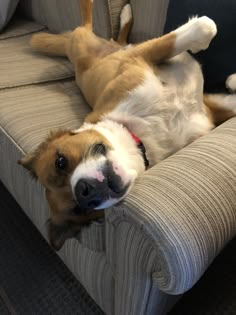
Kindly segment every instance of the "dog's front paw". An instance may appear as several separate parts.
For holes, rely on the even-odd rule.
[[[235,93],[236,93],[236,74],[233,74],[229,76],[228,77],[226,81],[226,85],[227,89],[229,89],[230,92]]]
[[[211,41],[214,38],[217,33],[217,28],[215,22],[211,19],[205,16],[199,18],[195,18],[189,21],[189,23],[193,22],[192,27],[192,43],[190,49],[191,53],[196,53],[202,50],[204,50],[208,48]]]

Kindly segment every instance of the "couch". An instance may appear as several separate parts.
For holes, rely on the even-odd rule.
[[[105,218],[103,222],[93,222],[90,226],[84,227],[76,239],[68,240],[58,254],[74,275],[104,312],[109,315],[166,314],[180,297],[195,284],[227,242],[236,234],[236,118],[233,118],[198,140],[147,171],[137,183],[125,201],[105,211]],[[79,4],[77,0],[68,1],[64,0],[20,0],[15,15],[0,36],[0,179],[41,233],[47,239],[46,223],[49,213],[43,189],[17,162],[26,152],[30,152],[45,138],[49,131],[59,127],[78,128],[89,109],[74,80],[74,73],[71,64],[63,58],[50,58],[32,51],[29,46],[29,40],[32,34],[48,29],[53,32],[59,32],[74,28],[80,23]],[[130,42],[136,42],[157,36],[163,32],[169,1],[161,0],[130,0],[135,18],[130,36]],[[94,28],[96,33],[105,38],[116,37],[119,25],[119,13],[126,0],[96,0],[94,11]]]

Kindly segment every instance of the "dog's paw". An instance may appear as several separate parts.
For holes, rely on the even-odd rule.
[[[236,74],[233,74],[229,76],[228,77],[226,81],[226,88],[229,89],[230,92],[235,93],[236,93]]]
[[[204,50],[208,48],[211,41],[215,36],[217,33],[217,28],[215,22],[211,19],[205,16],[199,18],[195,18],[189,21],[189,23],[192,23],[192,41],[191,45],[190,50],[192,53],[196,53],[202,50]]]
[[[132,21],[132,11],[131,6],[130,4],[126,4],[123,8],[120,15],[120,27],[122,28],[131,21]]]

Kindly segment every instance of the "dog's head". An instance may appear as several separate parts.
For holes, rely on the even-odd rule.
[[[58,131],[51,134],[46,141],[41,144],[33,153],[29,154],[20,160],[19,163],[29,170],[33,177],[37,178],[46,190],[46,195],[51,211],[51,219],[49,227],[49,236],[54,247],[58,248],[63,244],[65,239],[74,236],[72,234],[78,233],[79,225],[88,223],[88,222],[101,216],[100,210],[115,204],[125,197],[132,186],[136,178],[144,169],[143,160],[140,153],[131,137],[127,136],[127,132],[123,127],[117,128],[117,125],[114,132],[112,126],[107,129],[106,124],[98,126],[90,124],[85,124],[82,128],[77,131]],[[60,241],[57,240],[60,235]]]

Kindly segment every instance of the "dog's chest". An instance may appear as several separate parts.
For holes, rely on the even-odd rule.
[[[141,85],[130,91],[126,97],[119,103],[114,112],[127,116],[126,120],[132,117],[139,118],[139,125],[135,131],[137,134],[141,133],[142,140],[145,137],[145,133],[142,129],[146,129],[149,137],[153,138],[152,143],[159,148],[163,148],[163,156],[166,157],[184,146],[196,138],[210,130],[211,126],[206,115],[202,99],[203,97],[203,79],[199,65],[189,56],[184,54],[175,58],[168,63],[159,67],[155,72],[151,69],[145,72],[144,80]],[[143,127],[140,125],[143,120]]]

